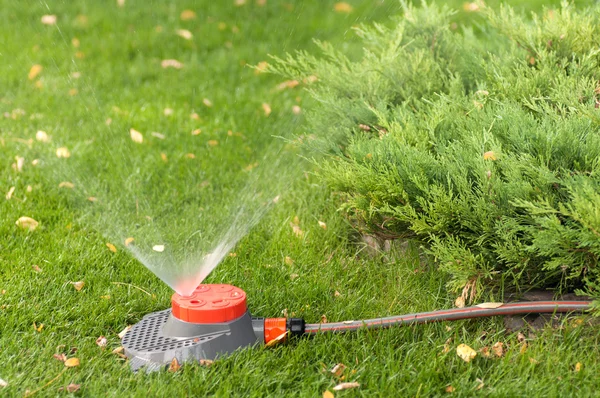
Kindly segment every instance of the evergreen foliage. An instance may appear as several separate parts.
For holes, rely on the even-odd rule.
[[[392,28],[379,25],[356,28],[365,45],[362,57],[353,60],[326,43],[318,43],[323,54],[316,56],[304,52],[277,59],[271,71],[299,80],[315,76],[319,79],[308,88],[319,104],[308,116],[309,127],[321,150],[327,142],[326,156],[318,160],[320,176],[343,196],[342,207],[360,231],[388,238],[415,238],[424,242],[442,271],[449,275],[449,289],[475,298],[488,289],[525,289],[533,287],[573,290],[600,298],[600,125],[600,7],[578,9],[566,4],[530,18],[519,15],[507,6],[496,10],[481,8],[486,21],[475,34],[470,28],[459,29],[451,21],[451,10],[424,3],[420,7],[404,6],[404,14],[393,20]]]

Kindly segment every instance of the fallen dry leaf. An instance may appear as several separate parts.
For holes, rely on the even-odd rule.
[[[64,363],[66,367],[76,367],[80,365],[80,362],[78,358],[73,357],[66,360]]]
[[[41,72],[43,69],[42,65],[36,64],[31,67],[29,72],[28,75],[28,79],[31,80],[35,79]]]
[[[39,266],[34,264],[33,266],[32,264],[32,268],[35,272],[40,273],[42,272],[42,270]]]
[[[334,391],[339,391],[353,388],[357,388],[360,387],[360,384],[356,382],[346,382],[338,384],[334,387],[333,388]]]
[[[117,251],[117,249],[112,243],[108,243],[107,241],[106,245],[109,250],[114,253],[118,252]]]
[[[65,362],[67,359],[66,355],[63,353],[59,354],[53,354],[53,358],[58,360],[62,362]]]
[[[521,342],[521,347],[519,351],[521,355],[525,353],[527,350],[528,346],[527,342],[523,342],[522,344]]]
[[[183,21],[186,21],[191,20],[196,18],[196,13],[193,11],[188,9],[183,11],[182,11],[180,15],[180,19]]]
[[[214,362],[213,360],[207,359],[200,359],[199,362],[200,366],[204,366],[207,367],[211,366]]]
[[[196,129],[192,131],[191,135],[195,136],[201,134],[202,130],[201,132],[201,129]]]
[[[463,10],[467,12],[476,12],[480,10],[480,7],[478,3],[476,2],[466,2],[464,3],[463,4]]]
[[[322,397],[325,398],[334,398],[334,395],[331,391],[327,390],[325,392],[324,390]]]
[[[11,199],[13,194],[15,190],[15,188],[13,185],[12,188],[11,186],[5,196],[6,200],[10,200]]]
[[[452,385],[450,385],[446,387],[445,390],[446,393],[452,393],[456,390],[455,389]]]
[[[347,366],[342,363],[337,363],[330,371],[330,373],[334,374],[336,377],[340,377],[343,373]]]
[[[203,104],[208,107],[212,107],[213,105],[212,101],[207,98],[204,98],[203,100]]]
[[[12,164],[13,169],[18,172],[21,172],[23,168],[25,157],[15,156],[15,163]]]
[[[101,336],[97,338],[96,343],[99,347],[104,347],[106,346],[108,342],[105,336]]]
[[[266,72],[267,68],[268,68],[268,64],[266,61],[262,61],[258,63],[255,68],[254,71],[255,74],[260,74]]]
[[[318,225],[323,229],[327,229],[327,227],[326,223],[322,222],[323,221],[318,221]]]
[[[118,336],[121,340],[125,335],[132,327],[133,326],[129,325],[128,326],[124,328],[121,332],[118,333]],[[114,354],[114,351],[113,352]]]
[[[496,342],[492,347],[492,352],[498,357],[502,357],[504,354],[504,346],[502,342]]]
[[[465,344],[461,344],[457,347],[456,351],[458,356],[466,362],[469,362],[477,356],[477,352],[474,350],[469,346]]]
[[[58,187],[61,188],[66,188],[70,189],[74,188],[74,184],[71,182],[65,181],[60,183],[59,183]]]
[[[182,29],[178,29],[177,31],[176,29],[176,34],[186,40],[190,40],[193,38],[193,34],[188,30]]]
[[[85,282],[83,281],[78,281],[76,282],[71,282],[71,283],[76,290],[77,291],[81,291],[85,284]]]
[[[218,141],[216,140],[210,140],[206,143],[210,146],[213,147],[218,145]]]
[[[57,148],[56,153],[57,157],[60,158],[68,158],[72,155],[71,154],[68,149],[69,148],[63,147],[59,147],[61,148]]]
[[[531,364],[535,364],[534,365],[539,363],[539,361],[534,358],[530,357],[529,360]]]
[[[164,68],[172,68],[179,69],[183,68],[183,64],[177,60],[173,59],[166,59],[161,62],[161,67]]]
[[[154,251],[159,252],[159,253],[164,251],[165,247],[164,245],[154,245],[152,248]]]
[[[296,105],[295,104],[292,108],[292,112],[296,115],[299,115],[301,112],[302,111],[300,106]]]
[[[292,266],[294,264],[294,260],[290,257],[289,256],[285,256],[284,261],[285,264],[289,266]]]
[[[67,391],[68,393],[72,393],[76,392],[80,389],[81,385],[79,384],[70,383],[67,387],[62,387],[57,391]]]
[[[497,160],[497,158],[494,152],[492,151],[488,151],[483,154],[484,161],[485,160]]]
[[[267,103],[263,103],[262,106],[262,108],[264,112],[265,116],[267,116],[268,117],[271,113],[272,111],[270,105]]]
[[[91,197],[91,196],[86,199],[91,202],[96,202],[97,200],[97,198],[95,197]]]
[[[4,380],[0,378],[0,387],[2,387],[3,388],[8,386],[8,382],[7,382]]]
[[[493,309],[498,308],[504,305],[504,303],[490,302],[486,302],[488,303],[482,303],[475,306],[481,308],[486,309]]]
[[[56,15],[43,15],[41,18],[41,22],[46,25],[55,25],[57,21],[57,19]]]
[[[341,294],[340,292],[336,290],[334,293],[334,297],[338,297],[342,295]]]
[[[41,130],[38,130],[36,133],[36,139],[37,141],[46,143],[50,141],[50,138],[46,132]]]
[[[323,323],[328,323],[328,320],[325,314],[322,314],[320,319],[320,323],[325,324]]]
[[[461,296],[460,296],[456,298],[455,302],[455,306],[458,308],[464,308],[465,306],[465,299]]]
[[[339,2],[334,4],[334,11],[340,13],[348,13],[352,12],[353,8],[351,5],[345,2]]]
[[[130,130],[130,139],[136,143],[143,143],[143,135],[138,131],[132,128]]]
[[[44,328],[44,324],[42,323],[38,326],[34,321],[33,326],[36,331],[36,332],[40,333],[43,329]]]
[[[111,351],[114,354],[119,354],[123,352],[124,351],[124,347],[121,346],[116,348]]]
[[[491,353],[490,352],[489,347],[485,346],[484,347],[480,349],[480,352],[483,357],[487,358],[491,357]]]
[[[295,87],[299,85],[299,82],[296,80],[289,80],[281,83],[276,86],[276,89],[280,91],[286,89],[290,89]]]
[[[126,238],[124,242],[125,246],[129,246],[132,242],[134,242],[135,239],[133,237],[129,237],[127,238]]]
[[[582,364],[579,362],[578,361],[575,365],[575,372],[580,372],[582,368]]]
[[[151,134],[152,136],[162,140],[166,139],[164,138],[166,137],[162,134],[158,132],[152,132]]]
[[[300,276],[296,273],[294,273],[290,275],[290,279],[293,280],[294,280]]]
[[[26,229],[30,231],[34,231],[39,225],[39,223],[35,220],[34,219],[29,217],[23,216],[18,219],[15,224],[19,227],[23,229]]]
[[[181,366],[178,361],[177,358],[173,358],[169,366],[168,371],[170,372],[174,372],[178,371],[181,367]]]
[[[526,339],[525,335],[521,332],[519,332],[517,336],[517,341],[521,343],[526,341]]]

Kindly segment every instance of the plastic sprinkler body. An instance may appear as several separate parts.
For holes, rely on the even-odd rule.
[[[299,334],[300,327],[304,333],[304,321],[297,319],[276,318],[268,319],[251,317],[247,308],[246,293],[241,289],[227,284],[207,284],[198,286],[191,296],[182,296],[176,293],[171,298],[171,309],[148,314],[125,335],[122,342],[127,356],[134,371],[144,366],[147,372],[162,369],[169,365],[175,357],[179,363],[209,359],[229,354],[238,349],[259,344],[282,340],[288,333]]]

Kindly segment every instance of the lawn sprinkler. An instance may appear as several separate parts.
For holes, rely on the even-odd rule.
[[[591,309],[591,301],[540,301],[508,303],[484,303],[475,306],[355,321],[313,324],[306,324],[302,318],[262,318],[252,317],[247,308],[246,293],[240,288],[225,284],[200,284],[190,296],[183,296],[176,293],[172,296],[170,309],[148,314],[125,334],[122,341],[126,356],[130,359],[131,368],[135,371],[143,367],[149,372],[164,369],[175,359],[180,363],[214,359],[231,353],[240,348],[264,344],[269,345],[283,340],[289,335],[312,335],[325,332],[343,332],[361,329],[385,328],[395,326],[506,315],[581,312]]]

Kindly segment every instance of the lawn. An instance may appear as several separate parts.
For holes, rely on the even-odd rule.
[[[297,162],[297,149],[282,138],[303,135],[303,117],[312,103],[303,86],[280,86],[283,80],[250,67],[291,50],[315,50],[312,38],[330,41],[349,54],[360,51],[350,28],[359,22],[385,21],[401,7],[397,1],[351,1],[351,8],[335,6],[333,1],[189,1],[169,2],[115,1],[45,2],[0,0],[0,155],[0,191],[6,196],[0,209],[0,377],[8,385],[0,388],[0,396],[57,396],[71,383],[81,386],[75,394],[85,396],[268,396],[320,396],[342,381],[357,381],[361,387],[334,393],[338,396],[427,396],[444,395],[539,396],[592,396],[599,389],[598,327],[568,319],[560,330],[549,328],[529,335],[526,347],[496,319],[419,326],[292,340],[278,347],[246,349],[207,366],[187,364],[179,372],[132,373],[126,361],[112,352],[120,346],[119,332],[148,313],[168,308],[173,290],[142,265],[122,246],[122,239],[150,213],[154,221],[139,228],[153,240],[159,234],[171,243],[179,256],[211,244],[232,221],[238,202],[256,206],[255,191],[278,194],[282,198],[209,277],[208,283],[231,283],[247,291],[252,314],[274,318],[286,313],[313,322],[369,318],[452,307],[454,299],[445,292],[445,280],[419,258],[417,246],[394,246],[390,252],[370,254],[338,211],[336,197],[311,172],[311,164]],[[505,354],[486,358],[482,354],[467,364],[455,354],[461,342],[479,350],[502,341]],[[477,15],[463,10],[462,2],[454,2],[457,24],[477,24]],[[14,223],[24,215],[40,222],[34,231],[21,230]],[[57,354],[79,359],[81,365],[67,369]],[[329,372],[339,362],[347,367],[340,376]],[[131,139],[131,128],[143,134],[142,144]],[[68,148],[70,157],[57,157],[57,148]],[[95,344],[100,335],[107,338],[106,348]],[[265,157],[281,146],[285,152]]]

